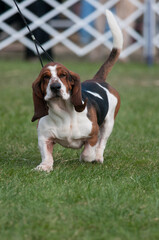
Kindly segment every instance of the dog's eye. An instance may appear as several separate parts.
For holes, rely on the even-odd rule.
[[[50,79],[50,76],[48,75],[44,75],[43,77],[44,78],[42,79],[46,81]]]
[[[64,74],[60,74],[60,78],[62,78],[66,77],[66,74],[62,73]]]

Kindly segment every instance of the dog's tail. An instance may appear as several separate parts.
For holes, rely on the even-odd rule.
[[[106,10],[106,16],[108,23],[109,26],[113,36],[113,48],[108,58],[104,63],[96,74],[93,79],[94,80],[98,82],[105,81],[109,72],[110,72],[113,66],[117,60],[120,54],[123,44],[123,36],[120,28],[114,16],[111,12],[112,11]]]

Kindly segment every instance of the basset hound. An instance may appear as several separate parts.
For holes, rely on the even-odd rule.
[[[113,48],[108,58],[101,67],[92,79],[85,81],[81,84],[79,75],[67,69],[66,67],[59,63],[51,62],[43,67],[39,75],[32,85],[33,89],[34,115],[31,121],[39,120],[38,127],[38,143],[42,158],[42,162],[34,169],[48,172],[53,170],[53,155],[52,157],[53,146],[57,143],[65,147],[70,148],[78,149],[84,146],[80,159],[89,162],[97,161],[98,162],[103,163],[103,154],[108,139],[113,129],[114,121],[120,106],[120,97],[117,91],[113,88],[105,81],[108,74],[119,56],[123,43],[123,36],[114,16],[109,10],[106,10],[106,17],[113,36]]]

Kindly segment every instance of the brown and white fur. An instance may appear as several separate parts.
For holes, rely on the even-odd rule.
[[[34,170],[46,171],[48,172],[53,170],[53,159],[52,152],[55,143],[58,143],[65,147],[78,149],[84,146],[80,159],[89,162],[95,161],[103,163],[103,154],[108,139],[113,129],[114,121],[120,106],[120,98],[118,92],[107,83],[105,82],[106,78],[112,67],[118,58],[123,44],[123,39],[121,31],[112,13],[108,10],[106,10],[106,15],[113,37],[113,48],[108,58],[101,67],[93,78],[94,79],[88,80],[81,84],[79,75],[69,70],[61,64],[52,62],[43,67],[37,79],[33,83],[34,116],[33,116],[32,121],[39,119],[38,128],[38,143],[41,154],[42,162]],[[84,99],[82,97],[81,85],[88,83],[90,86],[94,84],[99,89],[98,93],[86,90],[86,93],[99,101],[104,99],[100,96],[100,92],[106,95],[108,102],[107,106],[108,108],[107,114],[101,124],[99,126],[97,113],[96,104],[91,104],[89,97]]]

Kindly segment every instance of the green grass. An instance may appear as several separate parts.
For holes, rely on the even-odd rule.
[[[159,240],[159,113],[159,69],[157,65],[149,69],[145,64],[132,63],[116,64],[108,80],[120,93],[122,102],[115,126],[105,151],[105,160],[103,165],[78,162],[80,151],[63,148],[57,144],[53,153],[55,161],[54,171],[49,174],[31,171],[41,160],[37,144],[36,123],[31,123],[33,112],[32,94],[31,83],[37,76],[40,69],[40,64],[20,61],[0,61],[0,158],[0,239],[5,240],[35,240],[66,240],[144,240]],[[89,78],[95,74],[101,63],[80,62],[62,62],[70,69],[80,74],[82,80]]]

